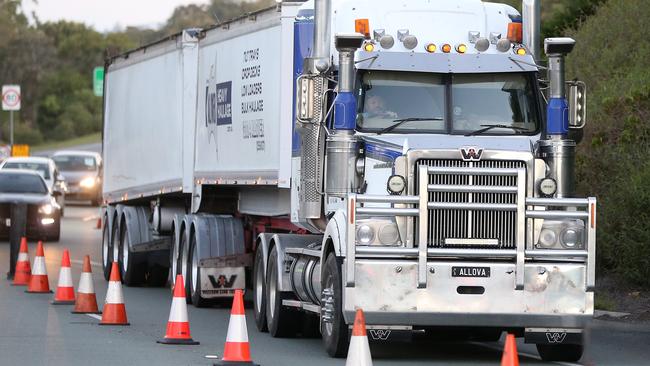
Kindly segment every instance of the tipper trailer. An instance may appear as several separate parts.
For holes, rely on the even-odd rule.
[[[118,261],[126,285],[173,283],[176,274],[184,274],[188,301],[199,307],[231,296],[236,288],[252,288],[257,329],[279,336],[319,329],[327,352],[334,357],[344,355],[355,308],[363,308],[372,336],[383,340],[400,331],[435,333],[440,329],[458,328],[482,339],[496,339],[507,329],[536,344],[544,360],[578,360],[582,353],[582,333],[594,313],[596,199],[574,197],[574,151],[585,122],[585,87],[580,81],[565,82],[564,59],[575,43],[570,38],[553,38],[543,41],[549,67],[540,67],[539,0],[524,0],[522,15],[510,6],[473,0],[439,1],[320,0],[303,2],[279,2],[277,6],[205,29],[189,29],[172,37],[107,60],[105,86],[103,149],[105,167],[102,253],[105,277],[112,261]]]

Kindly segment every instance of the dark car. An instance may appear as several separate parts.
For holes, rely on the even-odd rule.
[[[81,200],[90,200],[93,205],[99,205],[102,201],[102,160],[100,154],[86,151],[60,151],[55,153],[52,157],[67,186],[66,198]]]
[[[60,207],[55,198],[58,192],[50,192],[41,175],[34,171],[13,169],[1,169],[0,174],[0,237],[9,238],[11,223],[11,204],[22,203],[27,204],[27,219],[26,226],[28,238],[36,240],[58,241],[60,236]]]

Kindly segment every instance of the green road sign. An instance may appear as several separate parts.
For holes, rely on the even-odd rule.
[[[94,68],[93,77],[93,88],[95,96],[99,97],[103,96],[104,80],[104,68],[102,67],[96,67]]]

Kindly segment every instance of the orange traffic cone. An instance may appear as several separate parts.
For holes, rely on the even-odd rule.
[[[365,317],[362,309],[357,309],[348,351],[346,366],[372,366],[372,362],[366,330]]]
[[[83,268],[80,277],[76,299],[75,306],[72,313],[91,314],[102,314],[99,312],[94,287],[91,270],[90,258],[87,254],[84,258]]]
[[[130,325],[127,320],[127,318],[122,289],[119,270],[117,262],[113,262],[110,275],[109,282],[102,318],[99,324],[102,325]]]
[[[243,293],[241,289],[237,289],[234,296],[224,353],[221,362],[214,365],[221,366],[238,364],[247,365],[257,365],[251,359],[244,308]]]
[[[18,256],[16,266],[14,280],[12,284],[14,286],[25,286],[29,284],[31,276],[31,272],[30,261],[28,251],[27,239],[24,237],[22,237]]]
[[[70,305],[75,303],[75,297],[72,278],[70,264],[70,260],[69,253],[68,249],[64,249],[59,275],[58,284],[52,304],[57,305]]]
[[[519,362],[517,350],[516,342],[515,338],[513,334],[507,334],[504,350],[501,361],[501,366],[519,366]]]
[[[49,282],[46,270],[44,254],[43,245],[42,241],[38,241],[37,249],[36,254],[33,265],[33,269],[27,291],[25,292],[32,293],[50,293],[52,292],[49,287]]]
[[[187,305],[186,301],[183,275],[177,274],[173,294],[173,298],[166,331],[164,338],[157,341],[158,343],[167,344],[183,344],[196,345],[200,343],[193,340],[190,333],[190,327],[188,319]]]

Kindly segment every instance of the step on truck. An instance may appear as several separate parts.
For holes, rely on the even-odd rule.
[[[578,360],[582,355],[583,332],[594,312],[596,200],[575,196],[575,154],[585,122],[585,85],[565,78],[564,59],[576,43],[570,38],[539,39],[540,11],[538,0],[524,0],[522,14],[508,5],[477,1],[320,0],[303,2],[282,1],[270,8],[204,29],[191,29],[107,60],[104,105],[103,153],[105,166],[102,254],[106,278],[112,261],[118,261],[126,285],[164,285],[183,273],[188,302],[201,307],[230,299],[237,288],[251,289],[257,328],[276,337],[320,332],[326,351],[333,356],[344,356],[355,309],[363,308],[372,337],[384,341],[405,333],[428,336],[460,332],[476,340],[494,340],[507,330],[536,345],[544,360]]]

